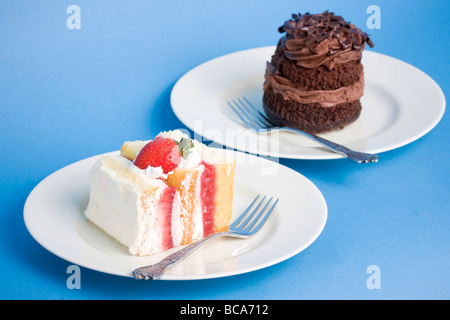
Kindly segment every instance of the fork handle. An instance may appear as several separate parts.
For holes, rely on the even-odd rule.
[[[336,143],[323,138],[316,135],[299,130],[293,128],[287,127],[283,127],[279,130],[289,131],[302,134],[312,139],[333,151],[344,155],[351,160],[359,163],[376,162],[378,161],[378,155],[359,152],[350,149],[346,147]]]
[[[159,262],[155,264],[142,267],[135,269],[132,273],[134,278],[139,280],[143,279],[147,280],[149,279],[156,280],[161,278],[167,268],[181,261],[182,260],[194,251],[212,239],[216,237],[226,235],[226,232],[221,232],[217,233],[214,233],[198,241],[191,244],[176,252],[171,254]]]

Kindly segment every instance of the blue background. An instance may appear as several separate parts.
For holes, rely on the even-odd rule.
[[[449,142],[450,122],[447,113],[429,134],[407,146],[381,154],[379,164],[359,165],[345,159],[320,161],[292,160],[281,159],[281,163],[298,171],[318,186],[327,201],[329,215],[324,231],[312,245],[299,254],[277,265],[242,275],[218,279],[194,281],[137,281],[81,268],[81,289],[69,290],[66,285],[68,262],[46,251],[28,233],[23,220],[23,206],[28,195],[37,183],[56,170],[90,156],[119,149],[124,140],[149,138],[161,131],[184,127],[171,110],[169,99],[173,84],[190,69],[210,59],[239,50],[276,44],[280,36],[276,29],[294,12],[318,13],[327,9],[343,16],[369,33],[376,47],[371,50],[389,55],[414,65],[434,78],[448,97],[450,91],[449,68],[450,1],[416,1],[324,1],[310,0],[298,1],[236,0],[218,1],[182,0],[154,1],[82,0],[0,1],[0,139],[1,143],[0,238],[0,298],[5,299],[449,299],[450,293]],[[66,26],[67,6],[77,4],[81,10],[81,30],[69,30]],[[381,29],[367,30],[367,6],[377,4],[381,10]],[[368,290],[366,268],[375,264],[381,269],[381,288]]]

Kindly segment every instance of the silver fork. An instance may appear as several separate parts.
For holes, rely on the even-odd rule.
[[[243,98],[244,102],[240,99],[228,101],[228,104],[247,127],[258,132],[267,132],[271,130],[278,130],[299,133],[319,143],[332,151],[345,155],[349,159],[359,163],[378,162],[378,155],[359,152],[350,149],[346,147],[313,134],[289,127],[279,127],[264,114],[258,110],[244,97]]]
[[[167,267],[174,265],[182,260],[198,248],[208,242],[212,239],[221,236],[226,236],[238,238],[247,238],[251,237],[257,233],[265,223],[279,200],[277,198],[269,208],[268,204],[272,203],[273,197],[266,201],[262,209],[260,209],[266,199],[265,195],[260,202],[255,205],[256,202],[260,196],[259,194],[247,208],[230,226],[229,231],[215,233],[189,245],[182,249],[168,256],[156,264],[138,268],[132,272],[134,279],[159,279],[164,273]],[[253,211],[247,216],[247,214],[253,207]]]

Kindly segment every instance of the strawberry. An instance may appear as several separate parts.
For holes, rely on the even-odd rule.
[[[175,141],[169,138],[158,138],[146,144],[138,154],[135,160],[134,159],[134,164],[141,169],[145,169],[150,166],[153,167],[161,167],[165,175],[166,174],[174,170],[179,164],[181,160],[181,156],[179,147]]]

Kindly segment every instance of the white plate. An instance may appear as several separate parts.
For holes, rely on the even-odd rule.
[[[262,110],[262,89],[266,64],[276,48],[272,46],[242,51],[226,55],[207,62],[191,70],[178,80],[171,93],[171,105],[176,116],[189,128],[202,137],[228,147],[265,156],[302,159],[329,159],[342,158],[343,155],[331,152],[317,144],[298,134],[284,133],[270,137],[263,136],[259,138],[252,132],[244,129],[239,120],[227,105],[227,101],[244,96],[254,105]],[[359,119],[342,130],[321,134],[321,136],[355,150],[372,153],[379,153],[394,149],[415,141],[431,130],[442,118],[445,108],[445,98],[441,89],[430,77],[418,69],[406,63],[391,57],[366,50],[363,55],[363,62],[365,70],[365,93],[361,101],[363,108]]]
[[[306,248],[317,238],[324,228],[327,217],[327,208],[325,200],[315,185],[299,173],[277,163],[239,152],[229,152],[237,159],[233,215],[234,219],[258,193],[276,196],[280,199],[270,219],[255,237],[248,239],[218,238],[207,244],[178,264],[168,269],[162,279],[172,280],[205,279],[239,274],[263,268],[275,264],[291,257]],[[131,277],[131,272],[136,268],[157,262],[175,249],[149,257],[139,257],[130,255],[126,249],[105,233],[86,220],[83,213],[88,201],[89,193],[88,173],[91,167],[102,154],[75,163],[55,172],[46,178],[35,187],[27,199],[24,209],[24,219],[27,228],[36,241],[52,253],[72,263],[105,273]]]

